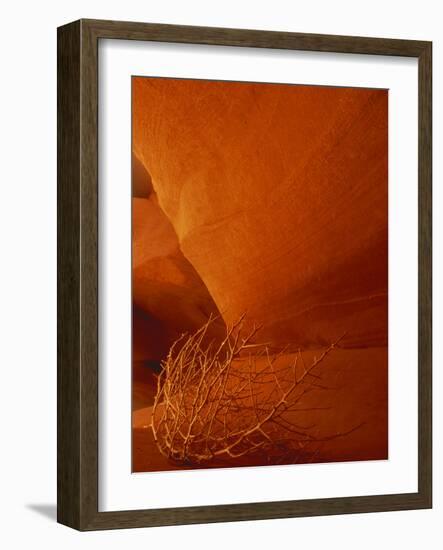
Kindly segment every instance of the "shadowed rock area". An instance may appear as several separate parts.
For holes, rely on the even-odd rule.
[[[133,251],[132,272],[134,313],[133,314],[133,354],[135,360],[161,360],[166,356],[172,344],[183,332],[194,331],[204,324],[210,314],[218,315],[218,310],[206,287],[193,267],[183,254],[173,227],[159,205],[156,194],[151,187],[149,174],[140,164],[137,157],[133,157],[133,187],[134,191],[132,221],[133,230],[132,247]]]

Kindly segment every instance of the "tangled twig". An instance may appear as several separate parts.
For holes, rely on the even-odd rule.
[[[334,348],[338,341],[331,345],[306,368],[300,351],[286,365],[280,365],[288,348],[284,348],[277,353],[271,353],[269,344],[254,341],[261,327],[254,327],[245,333],[244,315],[233,325],[227,328],[225,336],[221,342],[211,341],[207,344],[208,328],[215,321],[211,317],[204,326],[192,335],[184,335],[172,346],[158,379],[158,388],[152,415],[152,428],[155,440],[162,454],[172,460],[184,463],[199,464],[222,458],[234,458],[261,453],[272,463],[283,461],[296,462],[301,454],[311,447],[311,453],[318,451],[318,445],[327,438],[316,437],[311,426],[300,425],[293,419],[303,410],[301,401],[308,392],[324,388],[314,370]],[[316,443],[317,449],[312,450]]]

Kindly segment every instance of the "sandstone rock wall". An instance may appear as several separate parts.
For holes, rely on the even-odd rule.
[[[134,295],[136,303],[168,323],[183,319],[197,325],[213,307],[212,298],[227,323],[246,312],[250,320],[264,325],[263,336],[279,343],[293,342],[305,348],[326,345],[346,332],[342,345],[350,347],[378,346],[387,344],[387,273],[388,249],[387,214],[388,196],[387,123],[388,93],[384,90],[139,78],[133,84],[133,136],[134,152],[151,177],[155,194],[134,201]]]

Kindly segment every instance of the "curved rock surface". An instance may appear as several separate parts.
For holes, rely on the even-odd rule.
[[[387,137],[387,91],[382,90],[139,78],[133,84],[133,141],[135,154],[150,173],[158,202],[172,225],[160,224],[157,203],[151,198],[134,200],[134,293],[136,304],[160,316],[174,308],[180,317],[185,310],[195,324],[213,307],[201,285],[196,283],[200,277],[226,321],[231,323],[246,311],[249,319],[264,324],[263,336],[277,342],[293,342],[305,348],[325,345],[346,333],[341,345],[352,347],[384,346],[387,342]],[[169,251],[166,257],[156,255],[157,242]],[[152,221],[137,234],[140,218]],[[189,262],[179,274],[176,261],[183,267],[186,258]],[[181,292],[184,287],[194,289],[186,296]]]

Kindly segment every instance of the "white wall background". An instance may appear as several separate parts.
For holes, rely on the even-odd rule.
[[[1,187],[0,204],[0,348],[2,376],[0,383],[1,452],[0,457],[0,512],[2,519],[0,541],[8,548],[23,548],[29,545],[49,548],[96,548],[99,543],[109,548],[159,546],[195,550],[202,548],[268,548],[276,545],[318,548],[437,548],[442,537],[440,527],[443,520],[443,491],[440,465],[443,461],[442,324],[442,285],[436,282],[443,279],[443,226],[442,157],[443,37],[441,33],[442,8],[439,0],[423,0],[419,3],[407,0],[359,2],[351,0],[314,0],[308,3],[280,0],[265,3],[254,0],[213,2],[201,0],[168,0],[152,3],[129,0],[79,0],[70,3],[42,0],[9,3],[2,8],[0,112]],[[55,523],[56,467],[56,27],[81,17],[292,31],[434,40],[434,244],[434,415],[435,506],[433,511],[423,511],[191,526],[94,533],[78,533]]]

